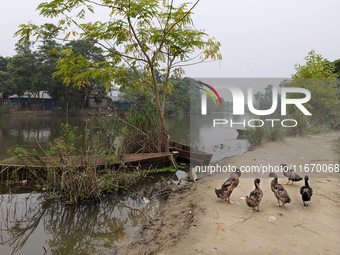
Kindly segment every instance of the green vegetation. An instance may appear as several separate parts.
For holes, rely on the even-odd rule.
[[[282,127],[279,123],[275,123],[273,127],[271,126],[267,128],[267,133],[266,131],[265,137],[266,137],[268,141],[275,141],[283,139],[283,136]]]
[[[89,94],[95,95],[99,97],[105,96],[98,91],[106,91],[102,83],[90,79],[85,87],[77,88],[63,84],[62,80],[52,75],[57,71],[57,61],[62,57],[58,54],[64,50],[70,50],[79,54],[89,61],[96,63],[104,59],[99,47],[93,47],[90,43],[83,41],[70,42],[63,45],[51,39],[44,37],[39,46],[35,47],[33,43],[27,42],[16,46],[17,54],[12,57],[4,58],[0,56],[0,87],[3,92],[3,99],[7,99],[11,95],[15,94],[19,96],[19,102],[26,91],[30,92],[36,98],[37,108],[43,109],[42,99],[38,97],[38,91],[46,91],[52,97],[52,107],[59,106],[54,110],[61,108],[60,113],[66,113],[73,114],[77,113],[77,109],[84,107]]]
[[[84,202],[100,200],[103,194],[121,190],[127,190],[137,182],[151,174],[169,172],[174,172],[177,170],[172,166],[161,168],[147,169],[129,168],[125,165],[114,155],[108,157],[107,165],[104,169],[100,169],[95,162],[91,163],[91,158],[84,157],[90,152],[97,153],[98,147],[91,149],[92,146],[89,142],[86,150],[76,148],[75,143],[84,137],[76,135],[77,131],[77,127],[72,127],[67,124],[62,124],[62,136],[54,140],[51,144],[49,149],[45,152],[48,159],[44,159],[34,150],[29,150],[17,147],[9,150],[11,157],[6,162],[10,164],[19,164],[33,166],[37,168],[26,168],[31,172],[26,174],[26,178],[30,178],[30,182],[35,182],[35,191],[45,191],[47,199],[54,199],[58,198],[63,200],[70,204],[78,204]],[[11,172],[6,181],[8,185],[18,181],[22,173],[22,168],[20,167]],[[1,171],[5,173],[10,169],[6,168]],[[117,162],[117,166],[112,165]]]
[[[4,106],[0,106],[0,117],[6,115],[10,112],[10,108],[9,105],[2,105]]]
[[[335,140],[334,141],[335,149],[334,149],[336,153],[340,155],[340,138],[339,138]]]
[[[96,5],[80,0],[64,0],[41,3],[37,8],[41,15],[48,18],[59,18],[58,25],[48,27],[48,33],[44,30],[47,26],[37,26],[32,23],[22,24],[16,35],[20,37],[20,43],[29,41],[32,36],[43,38],[47,34],[51,37],[57,37],[60,31],[66,33],[64,40],[75,40],[79,38],[101,47],[106,57],[105,61],[98,63],[87,61],[82,55],[75,53],[71,50],[64,50],[61,58],[58,62],[58,74],[66,84],[71,84],[78,88],[87,84],[90,79],[102,82],[108,90],[112,83],[123,85],[122,89],[127,87],[133,90],[137,90],[143,93],[150,93],[158,114],[159,122],[159,136],[162,144],[168,152],[167,131],[164,121],[165,105],[165,100],[174,88],[169,78],[173,75],[180,77],[184,72],[182,66],[197,64],[210,59],[215,60],[222,59],[219,51],[220,43],[211,38],[206,39],[207,34],[195,28],[192,21],[193,10],[198,1],[192,5],[185,3],[176,6],[171,2],[157,0],[139,1],[98,1]],[[94,22],[88,22],[87,16],[96,13],[98,6],[108,9],[108,17]],[[194,53],[199,55],[192,58],[188,57]],[[112,15],[116,19],[111,19]],[[72,15],[68,15],[71,11]]]
[[[129,123],[123,130],[124,135],[122,137],[122,148],[124,151],[124,153],[141,153],[150,152],[161,151],[159,140],[159,120],[156,113],[155,108],[148,104],[143,107],[142,111],[138,111],[133,108],[132,107],[126,119],[126,123]]]
[[[243,137],[248,140],[249,144],[249,150],[254,150],[255,147],[261,145],[265,137],[265,128],[263,125],[262,127],[252,128],[247,128],[247,129]]]
[[[335,67],[334,63],[331,63],[325,59],[320,55],[316,54],[315,51],[311,51],[306,58],[306,65],[295,65],[296,73],[292,77],[291,86],[305,88],[311,92],[311,99],[303,105],[312,113],[311,120],[314,125],[321,125],[325,127],[329,125],[334,127],[338,127],[340,118],[339,112],[340,108],[339,91],[337,87],[337,75],[335,72]],[[296,111],[295,107],[290,109],[291,114]]]
[[[270,141],[275,141],[282,140],[286,136],[293,135],[288,133],[289,131],[290,133],[292,128],[287,128],[285,131],[280,124],[281,123],[275,123],[273,127],[272,124],[266,124],[260,127],[252,128],[247,128],[244,135],[241,137],[248,140],[249,146],[248,150],[253,150],[258,146],[265,142]],[[259,126],[259,123],[255,124]]]
[[[186,163],[180,163],[178,166],[179,169],[186,169],[188,167]]]
[[[296,120],[298,124],[294,127],[284,128],[285,130],[285,134],[288,136],[292,136],[305,135],[308,131],[308,119],[302,112],[298,111],[296,111],[291,117],[291,118]]]
[[[336,151],[334,152],[338,154],[338,160],[340,163],[340,138],[337,139],[333,141],[334,145],[334,149],[332,150]]]
[[[129,111],[117,113],[114,118],[107,116],[97,116],[96,121],[97,125],[91,129],[93,130],[97,130],[97,135],[98,145],[96,148],[96,154],[115,154],[119,153],[123,154],[136,153],[148,153],[157,152],[161,150],[159,140],[159,127],[158,122],[159,120],[154,107],[150,104],[138,105],[139,108],[131,107]]]
[[[78,136],[76,134],[78,127],[73,127],[73,128],[68,124],[63,124],[62,122],[61,126],[62,130],[62,134],[61,137],[54,140],[53,143],[50,148],[47,152],[47,156],[51,157],[52,156],[58,156],[62,161],[65,156],[68,156],[75,155],[76,151],[75,143],[83,138],[83,136],[82,135]]]
[[[339,129],[340,125],[340,102],[339,98],[340,92],[340,82],[335,78],[340,77],[340,59],[333,62],[329,62],[320,55],[316,54],[315,51],[311,51],[306,58],[306,65],[295,65],[296,73],[292,75],[292,80],[286,80],[281,83],[279,87],[297,87],[304,88],[311,92],[311,98],[308,102],[304,104],[308,111],[312,113],[312,116],[305,116],[299,109],[288,104],[288,115],[286,119],[294,119],[298,124],[294,127],[283,127],[276,122],[273,128],[269,125],[253,129],[249,127],[244,136],[248,141],[251,150],[266,141],[275,141],[279,139],[283,139],[287,136],[299,136],[304,135],[310,132],[314,133],[327,132],[332,129]],[[269,109],[272,105],[272,85],[268,85],[265,89],[265,93],[259,92],[254,95],[255,101],[254,108],[261,110]],[[295,93],[293,94],[288,94],[288,98],[299,98],[303,96]],[[278,95],[278,105],[277,112],[280,108],[280,95]],[[278,114],[274,113],[275,119],[279,119]]]
[[[200,101],[201,95],[198,87],[202,86],[197,84],[195,80],[190,78],[182,78],[175,76],[171,76],[170,81],[173,87],[171,94],[167,95],[165,101],[165,110],[164,114],[168,116],[179,115],[183,114],[196,113],[200,112]],[[133,90],[126,88],[121,90],[120,96],[122,97],[122,101],[130,103],[134,105],[138,109],[143,108],[146,104],[150,104],[155,105],[152,94],[147,92],[142,93],[141,91],[137,90]],[[189,108],[192,106],[191,103],[193,104],[197,103],[197,109]],[[163,91],[160,91],[161,95],[163,95]],[[210,100],[207,102],[210,103]]]
[[[265,92],[263,93],[259,91],[254,95],[255,103],[256,107],[255,108],[259,110],[266,110],[271,108],[273,103],[273,95],[272,90],[273,92],[273,87],[272,85],[268,85],[265,89]],[[281,110],[281,98],[279,93],[277,96],[277,106],[276,111],[272,114],[280,114]]]

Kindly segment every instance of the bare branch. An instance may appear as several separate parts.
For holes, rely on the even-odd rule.
[[[161,50],[165,41],[166,36],[164,36],[168,33],[165,30],[167,26],[170,19],[172,9],[173,5],[173,0],[171,2],[170,9],[167,19],[164,29],[163,33],[163,37],[161,42],[158,48],[158,49],[155,50],[154,53],[152,60],[152,62],[153,64],[158,54]]]
[[[112,47],[110,48],[104,45],[104,44],[97,41],[95,43],[101,46],[107,50],[115,55],[119,55],[119,56],[133,60],[140,61],[147,63],[149,63],[145,60],[140,58],[138,58],[132,56],[126,55],[122,53],[115,50],[112,50]]]
[[[153,64],[150,59],[146,52],[144,50],[141,43],[138,38],[138,36],[137,36],[135,31],[131,23],[131,18],[129,17],[127,18],[129,26],[138,44],[140,48],[140,49],[147,59],[148,60],[147,63],[151,66]]]
[[[125,202],[121,202],[124,206],[132,210],[137,210],[140,211],[150,222],[150,219],[141,209],[127,205]]]
[[[190,66],[202,63],[207,63],[214,62],[217,60],[204,61],[207,59],[203,59],[203,60],[193,63],[180,65],[174,65],[173,68],[181,67],[186,66]]]

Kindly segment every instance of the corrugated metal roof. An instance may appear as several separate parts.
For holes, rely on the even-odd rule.
[[[47,99],[51,99],[50,95],[47,92],[41,91],[39,93],[39,98]],[[25,92],[23,96],[20,97],[22,98],[35,98],[35,94],[30,92]],[[18,98],[19,98],[19,96],[15,94],[11,96],[10,95],[9,99]],[[38,96],[36,93],[36,97],[38,98]]]

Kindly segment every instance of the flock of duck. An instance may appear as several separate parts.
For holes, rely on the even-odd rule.
[[[235,172],[233,172],[228,180],[223,183],[221,189],[217,190],[215,187],[215,192],[218,198],[224,199],[230,203],[234,203],[230,198],[230,196],[239,183],[239,178],[241,175],[241,171],[237,168]],[[271,189],[278,201],[277,206],[281,206],[287,203],[292,202],[288,194],[288,193],[282,185],[278,183],[278,178],[277,174],[272,172],[267,178],[272,177],[274,178],[271,182]],[[257,207],[256,211],[260,211],[259,206],[263,196],[263,192],[260,187],[260,179],[256,178],[254,181],[255,189],[251,191],[249,196],[246,196],[246,204],[254,209]],[[286,164],[279,164],[282,168],[284,176],[288,177],[288,182],[283,184],[287,185],[292,184],[295,182],[303,180],[293,169],[289,169]],[[311,200],[311,196],[313,195],[313,191],[308,182],[309,178],[306,174],[305,178],[305,185],[300,188],[300,192],[304,205],[307,206],[306,202]]]

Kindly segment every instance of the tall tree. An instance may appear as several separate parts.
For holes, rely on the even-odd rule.
[[[7,71],[7,61],[8,63],[7,59],[0,55],[0,71]]]
[[[163,117],[166,96],[173,88],[169,79],[172,74],[180,75],[184,73],[183,66],[201,63],[208,60],[217,60],[222,58],[219,52],[220,44],[213,38],[207,38],[207,34],[195,28],[192,19],[193,9],[198,4],[199,0],[192,5],[185,3],[175,6],[173,0],[166,1],[162,0],[57,0],[41,3],[37,8],[44,17],[59,18],[58,29],[66,33],[64,40],[70,40],[80,38],[86,41],[91,41],[101,47],[105,53],[107,61],[100,64],[86,61],[84,58],[69,51],[64,53],[60,68],[65,82],[69,84],[73,81],[76,86],[82,86],[87,83],[90,77],[101,79],[108,89],[113,82],[122,85],[122,89],[127,86],[144,91],[151,91],[158,113],[161,133],[160,138],[166,151],[168,151],[168,136]],[[30,23],[25,25],[21,25],[19,31],[15,34],[20,36],[20,42],[29,40],[31,35],[42,36],[39,26]],[[93,15],[97,13],[97,8],[105,8],[108,14],[106,20],[101,13],[99,20],[90,23],[87,14]],[[87,71],[79,73],[76,68],[83,69],[85,65]],[[73,67],[73,73],[65,72]],[[131,83],[131,74],[134,79]],[[160,79],[156,79],[157,73]]]
[[[18,44],[16,48],[17,54],[8,60],[8,69],[10,73],[10,81],[12,88],[12,92],[18,95],[20,104],[20,99],[26,91],[30,90],[34,92],[39,91],[41,83],[41,72],[37,53],[32,51],[32,42],[26,42],[23,44],[19,45]]]
[[[257,110],[266,110],[271,108],[273,104],[273,85],[269,85],[265,88],[265,92],[263,93],[259,91],[254,96]],[[278,114],[281,110],[281,98],[279,94],[277,96],[277,107],[274,113],[274,114]],[[283,86],[283,82],[279,85]]]
[[[58,59],[60,58],[59,53],[61,49],[62,45],[57,43],[55,40],[51,39],[47,36],[44,36],[42,40],[42,44],[38,46],[38,50],[41,62],[42,62],[41,70],[43,74],[41,81],[43,85],[43,90],[47,91],[47,93],[51,96],[52,102],[52,107],[54,108],[57,102],[61,97],[66,88],[61,79],[53,77],[53,73],[56,71],[56,67]],[[52,24],[45,24],[48,28]]]
[[[65,65],[65,61],[68,61],[72,59],[76,60],[78,56],[78,59],[82,59],[86,62],[94,64],[98,67],[102,67],[102,63],[106,60],[104,56],[101,48],[94,46],[92,41],[88,41],[77,40],[66,43],[63,48],[64,48],[63,54],[67,53],[71,56],[77,56],[74,58],[69,58],[66,60],[62,59],[57,62],[57,67],[60,68],[55,74],[54,76],[65,76],[66,71],[69,75],[66,76],[75,76],[75,72],[80,76],[86,71],[87,65],[83,65],[83,68],[81,68],[82,64],[78,66],[69,64]],[[84,82],[82,86],[72,86],[74,95],[77,93],[81,94],[83,103],[83,107],[89,94],[95,95],[95,100],[99,100],[106,97],[106,89],[103,84],[102,80],[94,78],[90,76],[83,80]],[[74,78],[72,82],[78,82]],[[67,66],[67,70],[63,69]]]
[[[102,50],[97,47],[92,47],[93,43],[78,40],[69,42],[64,45],[58,43],[50,36],[56,32],[56,27],[52,24],[46,23],[42,28],[42,34],[45,34],[42,38],[41,43],[38,47],[42,64],[43,75],[42,80],[44,85],[44,89],[48,91],[49,94],[52,98],[54,103],[58,103],[58,106],[64,108],[68,113],[68,107],[72,107],[79,108],[85,105],[86,99],[86,95],[94,90],[99,91],[106,91],[103,85],[98,83],[93,79],[88,79],[89,83],[85,86],[80,87],[78,86],[71,87],[64,84],[60,78],[54,75],[57,70],[57,64],[61,57],[59,53],[64,50],[67,50],[75,54],[79,54],[88,61],[95,62],[105,61],[105,57],[101,54]],[[70,65],[70,73],[73,69]],[[81,68],[79,71],[84,72]]]
[[[183,79],[176,77],[172,77],[171,82],[174,88],[173,92],[168,96],[166,100],[166,104],[165,111],[168,115],[185,113],[189,113],[190,109],[190,87],[191,81],[188,77]]]
[[[0,57],[0,83],[1,101],[1,105],[3,105],[4,99],[4,93],[8,92],[10,85],[10,74],[8,71],[7,65],[8,61],[7,59],[1,56]]]
[[[340,59],[338,59],[333,62],[335,68],[334,69],[334,73],[336,73],[338,78],[340,78]]]
[[[300,87],[305,88],[311,92],[311,99],[305,105],[308,110],[312,113],[312,119],[316,124],[326,126],[327,121],[334,125],[339,125],[335,123],[339,118],[339,114],[340,102],[338,96],[338,92],[336,80],[337,75],[334,72],[334,65],[322,57],[322,55],[316,54],[314,50],[312,50],[305,59],[307,64],[303,65],[295,64],[296,73],[292,75],[291,87]]]

